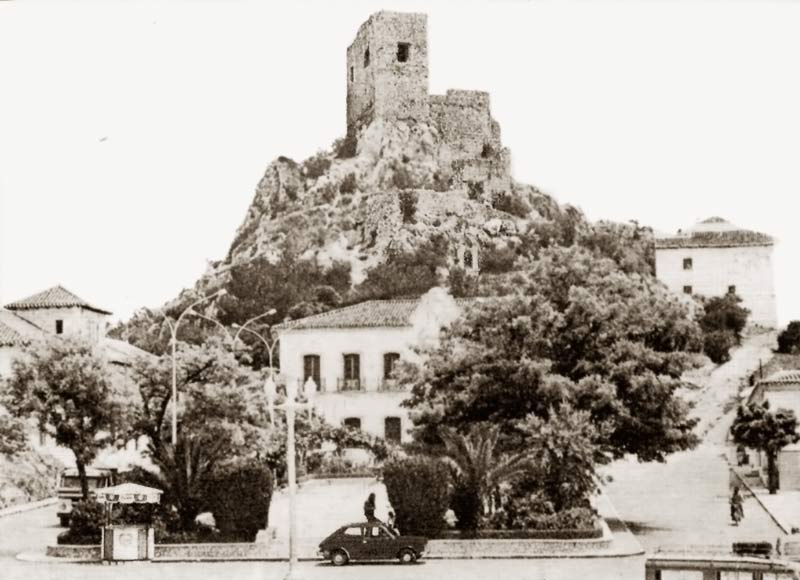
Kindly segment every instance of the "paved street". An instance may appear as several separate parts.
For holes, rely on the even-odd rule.
[[[646,550],[653,551],[659,547],[690,544],[730,546],[731,542],[743,540],[763,540],[772,542],[785,535],[752,496],[745,499],[745,520],[737,527],[730,525],[728,501],[729,495],[729,471],[725,457],[725,437],[735,410],[731,410],[723,416],[723,406],[737,392],[739,378],[758,368],[758,360],[768,358],[774,335],[759,335],[748,339],[744,345],[734,353],[731,362],[716,369],[706,378],[700,391],[693,393],[696,402],[695,413],[700,419],[697,432],[703,434],[704,441],[697,449],[671,456],[665,464],[641,464],[633,460],[617,462],[606,471],[614,478],[606,489],[622,519],[626,520]]]

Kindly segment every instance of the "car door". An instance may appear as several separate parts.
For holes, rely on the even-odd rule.
[[[350,526],[344,529],[343,529],[339,537],[339,542],[346,551],[351,559],[359,559],[363,557],[364,550],[363,539],[363,530],[361,526]]]
[[[369,556],[372,559],[391,559],[395,557],[396,553],[394,544],[394,540],[381,524],[377,523],[367,526],[367,541]]]

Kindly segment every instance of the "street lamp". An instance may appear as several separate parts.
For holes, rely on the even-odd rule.
[[[271,373],[265,383],[265,388],[271,421],[273,417],[273,409],[284,410],[286,414],[287,428],[287,474],[289,493],[289,513],[290,517],[289,536],[289,570],[285,580],[294,580],[296,576],[296,568],[298,560],[296,546],[296,476],[295,453],[295,412],[313,408],[313,400],[318,388],[310,376],[302,387],[304,398],[298,391],[297,382],[289,378],[286,385],[286,400],[282,403],[276,405],[276,386]]]
[[[270,376],[271,378],[273,374],[273,352],[278,340],[270,341],[261,334],[247,327],[251,323],[263,317],[277,313],[274,308],[266,312],[250,319],[241,325],[235,323],[231,326],[238,329],[233,339],[234,345],[240,334],[244,331],[254,335],[262,341],[267,349],[269,358]]]
[[[180,322],[187,313],[194,312],[193,308],[198,305],[215,297],[223,296],[228,292],[223,288],[216,292],[196,301],[187,307],[179,316],[174,325],[166,317],[165,320],[169,327],[171,333],[172,353],[172,394],[171,398],[172,416],[172,430],[171,437],[173,446],[177,445],[177,355],[176,351],[177,345],[177,334]]]

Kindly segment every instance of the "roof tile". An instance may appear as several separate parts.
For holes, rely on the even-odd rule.
[[[111,314],[111,312],[102,309],[91,305],[73,293],[58,285],[23,299],[7,304],[6,308],[10,310],[38,309],[47,308],[78,307],[87,309],[102,314]]]

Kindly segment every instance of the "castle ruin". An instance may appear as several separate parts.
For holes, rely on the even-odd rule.
[[[377,12],[361,25],[355,39],[347,49],[347,135],[356,144],[362,131],[377,119],[393,122],[426,123],[436,128],[448,163],[454,188],[465,188],[476,194],[489,196],[509,190],[511,185],[510,151],[502,146],[499,124],[491,117],[489,94],[481,91],[463,90],[448,90],[445,95],[429,95],[428,86],[427,15],[414,13]]]

